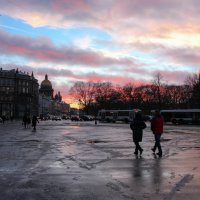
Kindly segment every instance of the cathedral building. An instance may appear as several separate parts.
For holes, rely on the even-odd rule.
[[[39,94],[43,94],[43,95],[52,99],[53,99],[53,94],[54,90],[53,90],[51,82],[48,80],[48,76],[46,73],[45,78],[46,79],[42,81],[41,84],[39,91]]]
[[[39,108],[39,112],[41,117],[44,117],[48,115],[58,115],[67,114],[69,111],[69,104],[66,103],[62,101],[62,97],[59,91],[54,97],[54,90],[52,86],[52,84],[50,80],[48,80],[48,76],[46,73],[45,78],[41,83],[39,91],[39,104],[40,104]]]

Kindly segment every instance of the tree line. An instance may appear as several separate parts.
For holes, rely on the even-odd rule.
[[[165,83],[162,75],[159,73],[155,75],[155,76],[151,83],[149,84],[137,86],[132,83],[128,83],[122,86],[114,85],[110,82],[86,82],[78,81],[74,83],[70,90],[70,94],[83,110],[88,114],[97,114],[98,110],[103,109],[139,109],[143,110],[143,112],[148,114],[150,110],[159,109],[177,109],[196,108],[200,108],[200,74],[195,74],[189,75],[185,81],[183,85],[177,85],[169,84]]]

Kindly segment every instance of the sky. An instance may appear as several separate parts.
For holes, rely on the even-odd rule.
[[[199,10],[200,6],[200,0],[83,0],[0,0],[0,66],[4,69],[18,69],[29,73],[33,72],[39,83],[39,85],[47,73],[55,92],[60,91],[63,99],[70,103],[68,97],[68,91],[76,81],[107,81],[111,82],[115,85],[124,85],[131,82],[137,85],[150,83],[154,79],[156,74],[160,73],[168,84],[183,84],[188,75],[200,72],[200,14]]]

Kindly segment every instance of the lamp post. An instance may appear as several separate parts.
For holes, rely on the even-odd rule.
[[[42,93],[42,118],[43,116],[44,107],[43,100],[44,97]]]
[[[78,105],[78,115],[80,118],[80,104],[81,100],[79,98]]]
[[[98,103],[94,102],[94,106],[95,116],[95,125],[97,125],[97,104]]]

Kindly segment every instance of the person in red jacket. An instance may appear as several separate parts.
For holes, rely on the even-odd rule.
[[[155,144],[153,148],[152,149],[152,150],[155,154],[155,152],[158,147],[158,151],[157,155],[161,157],[162,157],[162,148],[160,144],[160,139],[163,132],[164,120],[164,118],[163,118],[158,110],[155,111],[155,116],[153,118],[151,122],[151,129],[154,135],[155,139]]]

